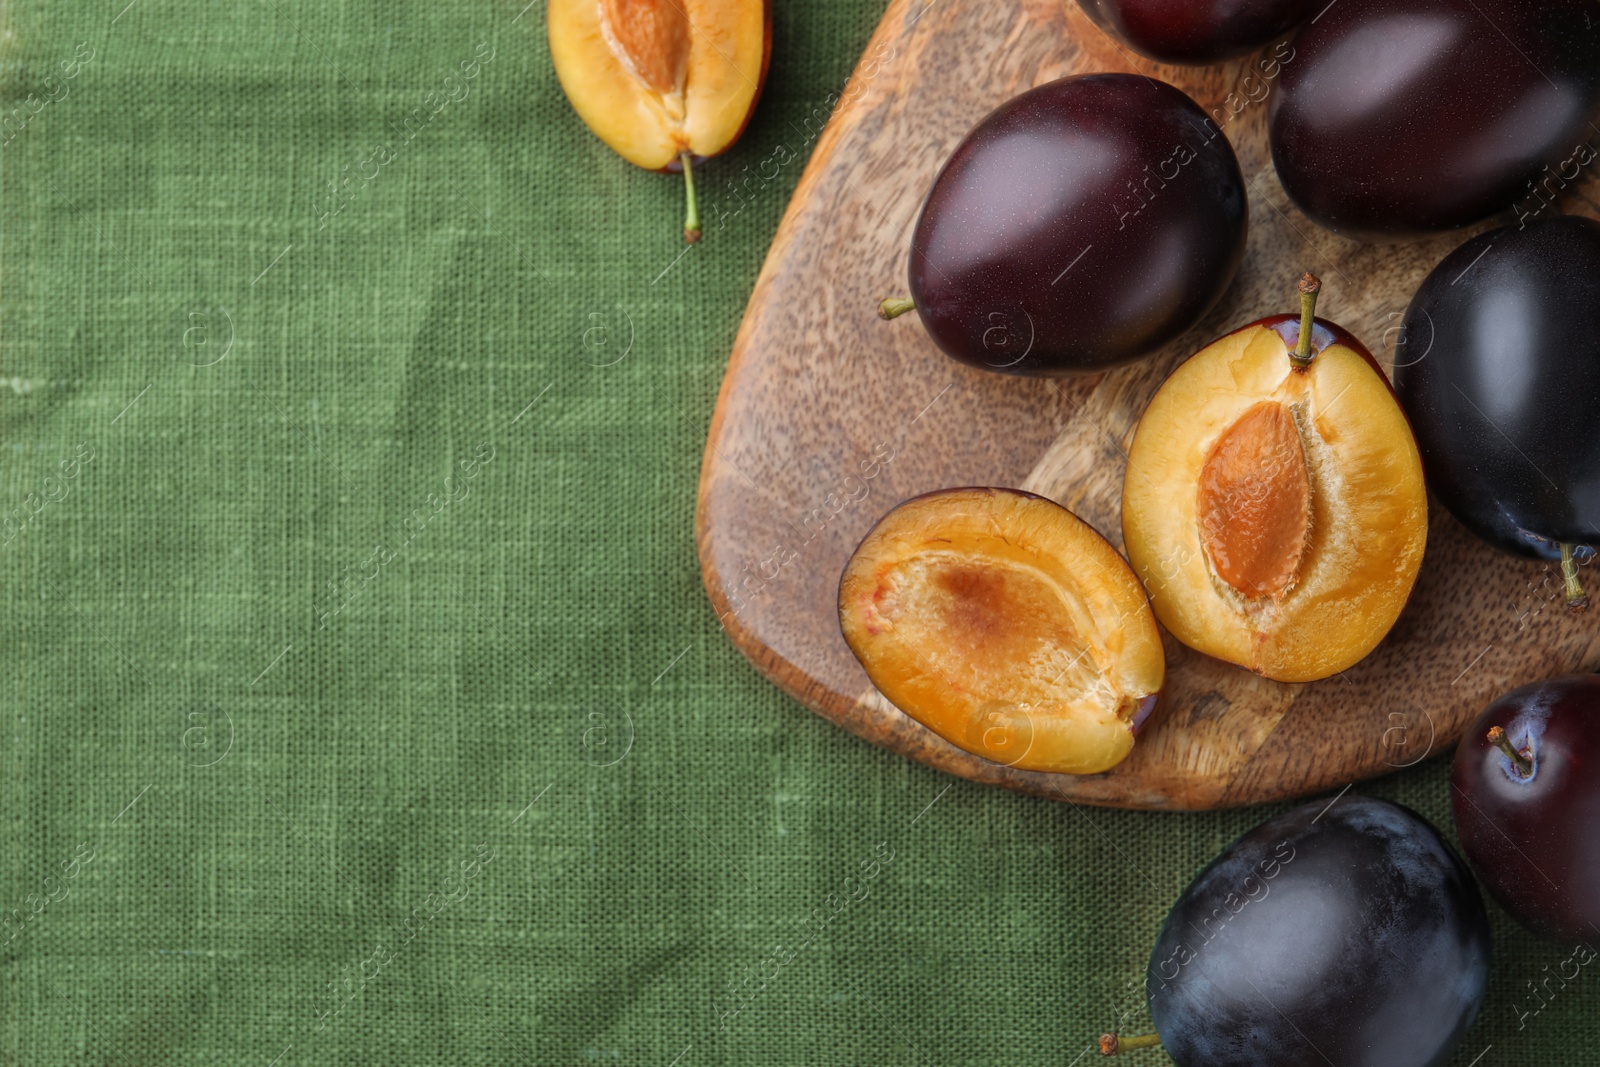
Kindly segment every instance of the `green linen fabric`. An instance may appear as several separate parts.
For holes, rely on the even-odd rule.
[[[1274,808],[1176,816],[1079,808],[959,782],[866,745],[812,716],[759,679],[719,631],[700,587],[691,528],[700,450],[740,314],[801,162],[735,203],[701,246],[684,250],[679,181],[634,170],[598,143],[572,114],[552,73],[538,0],[433,5],[271,0],[25,1],[3,11],[0,177],[0,657],[6,735],[0,762],[0,1064],[195,1064],[1068,1065],[1128,1008],[1163,910],[1206,860]],[[1600,978],[1591,972],[1537,1002],[1526,985],[1554,972],[1568,950],[1523,939],[1499,913],[1490,1001],[1455,1064],[1593,1065],[1600,1042]],[[707,190],[765,157],[844,81],[881,11],[864,0],[779,1],[770,82],[744,142],[701,172]],[[1360,789],[1401,800],[1448,827],[1445,764],[1438,759]]]

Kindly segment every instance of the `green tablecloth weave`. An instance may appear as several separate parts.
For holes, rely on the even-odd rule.
[[[1161,815],[1075,808],[960,782],[862,744],[804,711],[760,680],[722,637],[700,588],[691,531],[700,450],[737,320],[801,163],[797,160],[684,252],[679,182],[634,170],[601,146],[571,113],[553,76],[537,1],[390,5],[282,0],[31,3],[4,4],[0,202],[0,659],[6,738],[0,761],[0,1064],[186,1064],[1069,1065],[1119,1016],[1165,907],[1205,861],[1267,811]],[[1586,973],[1534,1016],[1526,987],[1568,952],[1523,940],[1496,914],[1498,966],[1486,1011],[1455,1063],[1593,1066],[1600,1043],[1600,977]],[[881,11],[876,2],[779,3],[770,83],[744,143],[702,172],[709,189],[765,157],[845,79]],[[1438,760],[1367,788],[1448,823],[1444,767]]]

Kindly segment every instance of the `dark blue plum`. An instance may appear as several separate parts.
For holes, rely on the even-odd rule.
[[[1494,230],[1469,239],[1441,262],[1418,288],[1404,319],[1404,346],[1396,362],[1394,386],[1413,428],[1430,488],[1453,515],[1481,538],[1506,551],[1535,558],[1584,557],[1600,542],[1600,259],[1600,222],[1568,215]]]
[[[1480,1010],[1490,961],[1490,936],[1485,910],[1471,873],[1428,822],[1405,807],[1370,798],[1348,795],[1299,807],[1248,832],[1200,874],[1170,911],[1152,952],[1147,977],[1152,1015],[1165,1050],[1180,1067],[1432,1067],[1446,1060]]]

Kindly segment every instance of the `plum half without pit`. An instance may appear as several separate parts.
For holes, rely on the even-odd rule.
[[[1360,661],[1384,638],[1407,602],[1422,560],[1427,534],[1427,498],[1419,452],[1404,414],[1378,364],[1352,335],[1312,314],[1319,282],[1309,274],[1301,278],[1302,314],[1273,316],[1240,328],[1209,345],[1180,365],[1159,389],[1138,424],[1125,475],[1122,514],[1125,548],[1163,626],[1188,647],[1279,681],[1304,682],[1329,677]]]
[[[1079,774],[1103,772],[1126,757],[1164,682],[1165,662],[1159,632],[1137,579],[1109,543],[1070,511],[1043,497],[1010,489],[974,487],[943,490],[911,499],[889,512],[867,535],[845,566],[839,590],[839,614],[844,637],[878,691],[900,710],[953,745],[993,762],[1029,770]]]
[[[910,296],[881,301],[879,315],[891,319],[914,308],[933,341],[949,356],[978,368],[1016,375],[1056,376],[1101,370],[1149,353],[1190,328],[1224,294],[1241,261],[1246,243],[1247,203],[1242,175],[1230,145],[1193,100],[1170,85],[1136,74],[1104,73],[1067,77],[1019,94],[989,114],[960,142],[933,183],[914,228],[909,263]]]

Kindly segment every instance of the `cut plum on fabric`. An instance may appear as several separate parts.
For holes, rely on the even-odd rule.
[[[569,101],[592,132],[627,161],[648,170],[685,173],[689,203],[684,237],[698,241],[700,230],[693,183],[693,164],[723,152],[739,138],[753,111],[767,71],[771,42],[771,15],[765,0],[550,0],[546,30],[556,73]]]
[[[1160,636],[1143,591],[1128,565],[1096,531],[1066,509],[1042,497],[1006,488],[959,488],[917,496],[891,511],[868,534],[845,567],[838,598],[843,636],[878,690],[899,709],[952,744],[995,762],[1030,770],[1085,774],[1107,770],[1128,755],[1164,681],[1165,664]]]
[[[1305,682],[1332,676],[1366,657],[1388,633],[1410,596],[1427,539],[1427,500],[1417,443],[1382,371],[1358,341],[1335,325],[1316,319],[1301,359],[1300,338],[1306,315],[1267,318],[1226,335],[1187,360],[1164,383],[1141,418],[1130,453],[1123,494],[1123,534],[1129,560],[1148,591],[1155,614],[1176,639],[1199,651],[1283,682]]]

